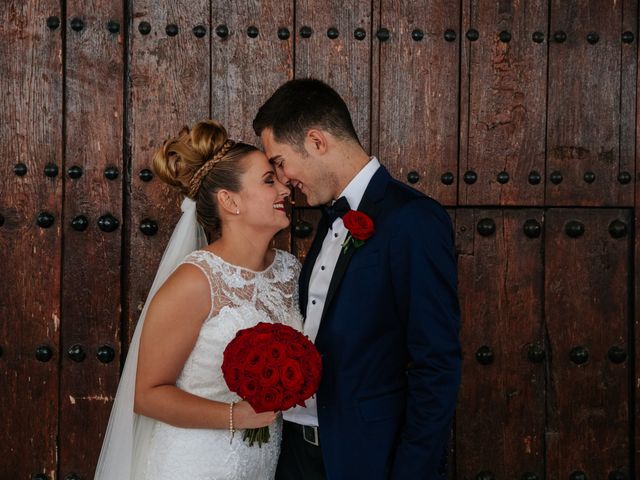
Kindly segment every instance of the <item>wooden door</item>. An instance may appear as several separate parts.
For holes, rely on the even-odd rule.
[[[222,120],[233,138],[258,143],[250,124],[259,105],[285,80],[310,76],[327,81],[346,99],[362,144],[398,178],[446,205],[455,226],[462,314],[463,375],[451,445],[449,476],[458,479],[623,479],[638,476],[638,355],[636,351],[638,226],[636,176],[638,129],[638,0],[563,1],[387,0],[338,2],[333,0],[189,1],[158,0],[6,1],[2,13],[1,80],[4,120],[0,126],[0,259],[4,271],[0,285],[0,434],[0,478],[90,479],[93,473],[127,347],[164,248],[179,215],[179,198],[153,176],[150,157],[163,140],[204,117]],[[291,211],[292,225],[273,242],[304,260],[320,215],[298,195]]]

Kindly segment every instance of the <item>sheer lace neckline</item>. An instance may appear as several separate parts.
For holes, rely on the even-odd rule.
[[[254,270],[244,267],[233,264],[228,262],[218,255],[213,252],[209,250],[204,249],[200,249],[199,252],[203,252],[211,256],[218,262],[224,265],[240,271],[246,272],[255,275],[264,275],[270,272],[273,268],[276,263],[280,253],[278,249],[274,249],[274,257],[272,261],[265,269],[261,270]]]

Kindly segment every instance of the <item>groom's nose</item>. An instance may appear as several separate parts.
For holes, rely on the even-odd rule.
[[[282,167],[278,167],[277,169],[276,167],[276,175],[279,181],[283,184],[290,188],[291,188],[291,180],[285,175],[283,170]]]

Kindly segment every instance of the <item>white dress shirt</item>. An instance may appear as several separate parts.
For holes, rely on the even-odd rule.
[[[342,246],[348,232],[344,225],[342,218],[338,217],[331,226],[325,237],[320,251],[313,267],[309,282],[307,306],[303,332],[311,341],[315,342],[331,279],[333,275]],[[360,170],[339,196],[343,196],[348,200],[351,210],[357,210],[367,187],[380,164],[377,158],[372,157],[370,161]],[[306,401],[306,407],[297,406],[283,413],[284,419],[301,425],[318,426],[317,404],[315,395]]]

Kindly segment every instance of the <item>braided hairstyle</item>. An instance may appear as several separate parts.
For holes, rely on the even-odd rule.
[[[255,146],[242,143],[236,143],[229,139],[227,132],[223,125],[213,119],[196,123],[190,131],[188,127],[183,128],[178,135],[166,141],[153,157],[153,169],[162,181],[178,189],[182,194],[195,200],[198,221],[209,234],[211,239],[217,238],[221,233],[221,222],[216,193],[222,189],[237,192],[241,189],[241,176],[247,168],[240,160],[248,154],[258,150]]]

